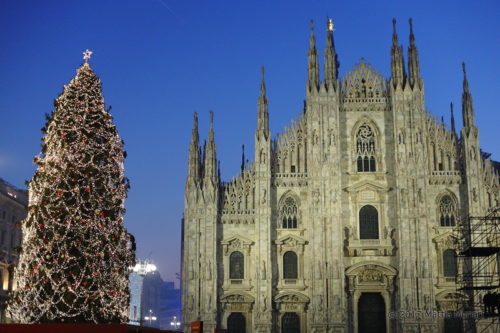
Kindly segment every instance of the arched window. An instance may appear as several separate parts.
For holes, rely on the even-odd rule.
[[[370,205],[365,205],[367,206],[362,207],[359,213],[360,239],[378,239],[379,237],[378,217],[378,213],[376,208]]]
[[[446,277],[455,277],[457,274],[457,262],[456,255],[455,251],[451,249],[448,249],[443,252],[443,275]]]
[[[456,206],[452,198],[448,195],[444,195],[441,199],[439,205],[438,211],[440,222],[440,227],[451,227],[455,226],[456,214]]]
[[[297,228],[298,222],[297,216],[298,214],[298,207],[296,201],[293,197],[287,196],[283,201],[280,208],[280,220],[282,223],[282,228],[293,228],[291,229]]]
[[[243,279],[244,277],[244,257],[242,253],[237,251],[231,253],[230,258],[230,279]]]
[[[283,278],[286,279],[297,279],[298,277],[298,261],[297,256],[294,251],[289,251],[284,254],[283,259]]]
[[[374,133],[368,125],[364,124],[365,125],[360,126],[356,135],[356,144],[357,166],[357,172],[375,172],[376,170],[375,138]]]

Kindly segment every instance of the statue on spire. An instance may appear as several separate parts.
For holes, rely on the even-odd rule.
[[[328,18],[327,23],[327,30],[328,32],[332,32],[333,33],[335,31],[334,26],[333,20],[330,18]]]

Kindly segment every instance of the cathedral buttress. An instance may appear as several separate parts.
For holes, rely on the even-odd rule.
[[[398,36],[396,30],[396,19],[393,19],[393,34],[392,38],[391,59],[391,83],[392,87],[396,89],[403,89],[406,81],[406,76],[404,63],[403,50],[402,46],[398,45]]]
[[[408,62],[409,82],[412,89],[423,89],[423,84],[420,75],[420,70],[418,52],[415,41],[415,37],[413,31],[412,19],[410,17],[409,21],[410,27],[410,39],[409,37],[410,45],[408,48]]]
[[[256,285],[255,304],[254,321],[261,332],[270,332],[272,328],[272,307],[273,293],[271,281],[271,274],[273,267],[272,263],[277,259],[272,258],[272,250],[271,246],[273,237],[273,227],[271,221],[271,203],[275,195],[272,194],[271,181],[271,136],[269,128],[269,122],[268,103],[264,75],[264,66],[261,69],[261,76],[260,93],[258,98],[257,127],[255,133],[255,150],[254,154],[255,186],[255,235],[257,235],[256,249],[257,255],[254,262],[255,268]]]
[[[210,126],[208,136],[208,141],[205,147],[205,152],[203,189],[204,209],[200,227],[200,250],[199,254],[200,262],[199,270],[200,282],[200,287],[199,302],[201,311],[204,315],[205,320],[204,324],[204,328],[210,331],[216,328],[217,324],[217,277],[218,273],[217,266],[220,254],[217,251],[217,245],[219,242],[217,231],[219,210],[219,173],[217,169],[218,164],[216,156],[216,148],[214,134],[214,113],[210,110]]]
[[[198,118],[196,113],[194,113],[194,121],[191,141],[189,149],[188,172],[186,183],[185,202],[185,206],[183,222],[183,236],[182,246],[183,250],[182,259],[182,274],[183,278],[182,282],[183,314],[186,322],[198,320],[201,316],[198,298],[200,291],[199,259],[200,243],[200,208],[204,206],[202,190],[202,181],[201,177],[203,170],[199,140],[198,127]]]
[[[316,47],[315,43],[314,28],[314,23],[312,19],[310,22],[311,31],[309,48],[308,55],[308,72],[307,70],[308,75],[306,87],[306,95],[318,93],[319,89],[319,67],[318,56]]]
[[[399,241],[397,254],[400,271],[398,275],[398,282],[400,290],[398,302],[401,309],[411,310],[420,309],[429,309],[434,303],[434,287],[432,279],[433,263],[429,259],[433,254],[432,236],[429,232],[435,221],[430,216],[427,208],[430,204],[428,178],[430,174],[428,159],[427,130],[427,116],[424,103],[424,83],[420,76],[419,60],[412,23],[410,18],[410,44],[408,48],[408,77],[405,73],[402,46],[398,46],[398,39],[395,27],[396,20],[393,20],[393,30],[391,54],[391,105],[394,122],[394,150],[393,161],[388,161],[388,165],[393,165],[395,178],[391,181],[396,190],[394,194],[396,216],[399,223],[395,225]],[[412,325],[403,318],[400,324],[403,330],[408,325]],[[428,325],[436,325],[432,321]]]
[[[479,130],[475,125],[473,104],[466,72],[465,63],[462,63],[463,75],[462,110],[463,127],[461,131],[461,154],[462,168],[464,172],[465,179],[463,189],[464,195],[467,199],[467,207],[463,207],[469,216],[481,216],[483,213],[481,205],[482,201],[483,186],[480,171],[482,168],[482,160],[479,142]],[[465,213],[463,218],[466,218]]]
[[[338,70],[339,64],[337,55],[335,50],[334,39],[333,40],[334,25],[332,19],[327,19],[327,35],[326,46],[324,54],[325,61],[324,62],[324,84],[327,91],[336,91],[338,84]]]
[[[456,137],[456,128],[454,114],[453,108],[453,104],[451,101],[450,106],[450,116],[451,128],[452,132]]]

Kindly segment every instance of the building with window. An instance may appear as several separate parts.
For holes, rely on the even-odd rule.
[[[458,222],[470,215],[483,216],[500,204],[499,165],[481,151],[469,83],[463,65],[462,128],[457,132],[452,107],[449,127],[432,117],[424,106],[424,81],[420,74],[418,51],[410,19],[409,45],[406,64],[394,23],[391,53],[391,78],[385,78],[363,58],[342,77],[337,76],[339,65],[333,39],[333,23],[329,20],[324,55],[324,73],[320,79],[317,48],[312,23],[307,68],[306,97],[303,112],[274,138],[270,134],[268,104],[263,72],[258,103],[254,162],[245,164],[239,176],[225,183],[219,176],[212,114],[207,144],[200,147],[196,113],[190,145],[183,228],[182,286],[184,332],[190,332],[190,322],[202,320],[206,329],[225,328],[235,332],[459,332],[460,319],[445,319],[434,316],[399,316],[399,311],[418,313],[433,311],[450,312],[465,295],[456,289],[457,256],[453,231]]]
[[[13,272],[10,268],[17,263],[18,257],[18,253],[16,249],[21,243],[21,229],[17,227],[18,222],[25,218],[27,213],[28,195],[27,191],[18,189],[0,178],[0,323],[8,321],[5,309],[5,303],[8,299],[8,294],[12,289],[14,285],[13,280]]]

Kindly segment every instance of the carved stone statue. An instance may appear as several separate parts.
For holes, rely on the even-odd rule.
[[[261,303],[261,312],[265,312],[267,309],[267,297],[265,296],[260,300],[262,300]]]
[[[206,268],[206,272],[205,276],[206,280],[211,280],[212,278],[212,267],[210,259],[207,263]]]
[[[189,311],[193,311],[194,307],[194,296],[192,295],[190,295],[188,301],[188,307]]]
[[[191,260],[189,274],[189,279],[192,280],[194,279],[194,268],[193,263]]]
[[[404,278],[408,278],[410,277],[409,274],[408,259],[404,259],[403,266],[403,274]]]
[[[317,279],[322,279],[323,275],[323,269],[322,264],[320,260],[318,260],[317,263],[316,273],[317,273],[316,275]]]
[[[340,304],[340,297],[337,295],[336,294],[333,298],[333,311],[337,312],[341,311]]]
[[[425,296],[424,294],[424,304],[425,310],[431,310],[431,304],[430,295],[426,294]]]
[[[212,299],[210,294],[209,293],[206,297],[206,311],[210,311],[211,307],[211,299]]]
[[[262,260],[261,263],[260,272],[260,276],[261,280],[265,280],[266,278],[266,265],[264,260]]]
[[[428,278],[429,276],[429,264],[427,260],[425,259],[424,259],[422,270],[422,275],[424,278]]]
[[[405,308],[407,309],[411,309],[412,305],[411,301],[410,296],[408,293],[405,297]]]
[[[317,309],[318,311],[322,311],[323,309],[323,297],[321,295],[317,295],[316,297],[316,301]]]
[[[336,279],[338,279],[340,277],[339,274],[339,269],[338,264],[339,266],[338,260],[334,260],[333,264],[331,268],[331,278]]]
[[[261,189],[261,204],[265,204],[267,201],[267,193],[266,189]]]

